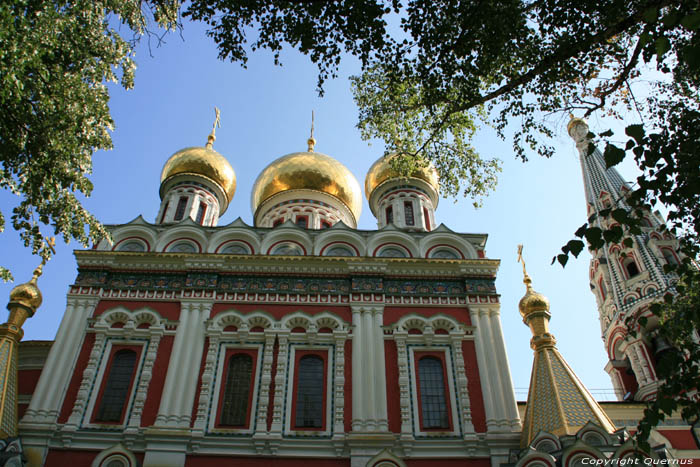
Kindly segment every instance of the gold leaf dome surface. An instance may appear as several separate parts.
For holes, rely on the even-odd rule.
[[[289,190],[311,190],[325,193],[336,198],[346,205],[358,222],[362,206],[361,189],[357,180],[351,172],[342,164],[330,156],[314,152],[297,152],[280,157],[268,165],[259,175],[253,187],[251,199],[253,214],[264,201],[277,194]]]
[[[549,301],[547,297],[535,291],[529,287],[527,293],[522,298],[519,303],[519,310],[521,315],[524,319],[535,311],[548,311],[550,306]]]
[[[10,293],[10,303],[18,303],[35,311],[41,304],[43,300],[42,294],[37,285],[35,279],[33,279],[28,282],[18,285],[13,288]]]
[[[166,162],[161,173],[161,184],[166,180],[173,176],[183,174],[192,174],[202,176],[211,180],[218,184],[223,190],[229,203],[233,198],[236,187],[236,176],[232,167],[225,157],[212,149],[204,147],[190,147],[181,150],[172,155]]]
[[[372,192],[381,184],[391,179],[401,178],[405,178],[398,174],[391,166],[391,161],[396,155],[392,154],[379,158],[370,168],[365,179],[365,191],[368,201],[371,196]],[[437,193],[439,193],[439,177],[437,171],[433,165],[429,164],[427,167],[419,168],[411,173],[410,178],[416,178],[424,181],[434,188]]]

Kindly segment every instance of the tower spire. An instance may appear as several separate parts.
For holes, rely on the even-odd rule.
[[[214,143],[216,139],[215,133],[217,126],[220,128],[220,110],[216,107],[214,107],[215,111],[215,118],[213,126],[211,132],[208,136],[206,146],[207,149],[212,149]]]
[[[525,268],[525,262],[522,254],[523,246],[518,245],[518,260],[523,266],[523,281],[526,286],[526,292],[519,304],[519,309],[524,322],[529,326],[532,332],[531,347],[534,351],[533,367],[521,439],[521,447],[526,447],[541,430],[557,436],[574,434],[589,422],[595,423],[610,433],[615,431],[615,426],[572,370],[557,349],[556,340],[549,330],[550,315],[548,298],[532,289],[532,281]]]
[[[310,136],[308,140],[307,141],[308,148],[308,152],[314,152],[315,144],[316,144],[316,140],[314,137],[314,112],[312,109],[311,116],[311,123]]]

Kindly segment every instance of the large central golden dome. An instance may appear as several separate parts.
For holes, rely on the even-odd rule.
[[[253,187],[251,200],[253,213],[257,212],[258,207],[265,201],[276,194],[290,190],[311,190],[321,192],[334,197],[344,203],[358,222],[362,206],[361,189],[357,180],[345,166],[331,157],[324,154],[313,152],[297,152],[282,157],[269,164],[259,175]]]
[[[227,199],[227,203],[230,203],[234,195],[236,187],[236,178],[235,173],[229,162],[220,154],[212,149],[205,147],[190,147],[181,150],[172,155],[166,162],[162,170],[161,177],[161,185],[168,179],[176,175],[187,174],[191,174],[204,177],[218,184],[223,190]]]
[[[436,193],[439,193],[439,176],[434,166],[430,164],[426,167],[417,169],[412,172],[409,177],[401,177],[391,166],[391,161],[396,155],[392,154],[380,158],[371,166],[366,176],[365,183],[365,191],[368,201],[373,191],[381,184],[391,179],[410,178],[414,178],[422,180],[435,189]]]

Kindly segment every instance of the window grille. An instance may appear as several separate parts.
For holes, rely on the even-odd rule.
[[[322,428],[323,424],[323,398],[324,374],[323,359],[315,355],[307,355],[299,359],[297,392],[295,422],[295,428]]]
[[[413,226],[415,222],[414,221],[414,213],[413,206],[412,202],[408,201],[407,200],[404,204],[405,224],[408,226]]]
[[[418,365],[419,374],[418,376],[420,391],[422,418],[422,429],[429,429],[440,428],[449,429],[449,424],[445,394],[444,375],[442,363],[438,358],[432,357],[424,357],[419,360]]]
[[[253,364],[252,357],[246,354],[235,354],[229,359],[229,363],[223,399],[223,405],[221,413],[221,425],[232,426],[245,426],[247,421],[249,397],[252,375]]]
[[[97,415],[96,421],[101,422],[120,422],[122,418],[122,413],[127,400],[133,374],[134,367],[136,363],[136,352],[128,349],[124,349],[118,351],[114,354],[105,385]]]
[[[180,197],[180,198],[177,205],[175,215],[173,220],[178,221],[182,220],[184,216],[187,203],[187,198],[185,197]]]

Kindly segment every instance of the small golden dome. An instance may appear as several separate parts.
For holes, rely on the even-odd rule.
[[[380,158],[371,166],[366,176],[365,183],[365,191],[368,201],[373,191],[381,184],[391,179],[402,178],[390,165],[390,160],[396,156],[394,153]],[[434,188],[437,194],[439,191],[439,177],[434,165],[430,164],[426,167],[417,169],[411,174],[409,178],[416,178],[424,181]]]
[[[362,209],[361,189],[357,180],[351,172],[341,163],[328,155],[314,152],[298,152],[283,156],[272,162],[261,172],[253,186],[251,200],[252,208],[254,215],[262,203],[276,194],[289,190],[311,190],[325,193],[336,198],[348,207],[357,222]]]
[[[519,311],[524,320],[532,313],[538,311],[549,311],[550,304],[547,297],[535,291],[528,285],[527,291],[519,303]]]
[[[10,304],[16,303],[25,307],[30,308],[33,312],[40,306],[43,300],[42,294],[37,285],[36,278],[34,278],[26,283],[21,284],[13,288],[10,294]]]
[[[588,126],[587,122],[583,119],[581,118],[575,117],[572,115],[570,115],[570,120],[567,125],[567,134],[571,134],[572,129],[575,125],[579,124],[583,124],[587,126]]]
[[[204,147],[190,147],[181,150],[172,155],[166,162],[161,173],[161,185],[168,179],[176,175],[189,174],[197,175],[208,179],[219,185],[223,190],[227,198],[227,204],[233,199],[236,187],[236,175],[230,163],[220,154],[212,149]],[[164,193],[160,193],[162,198]]]

